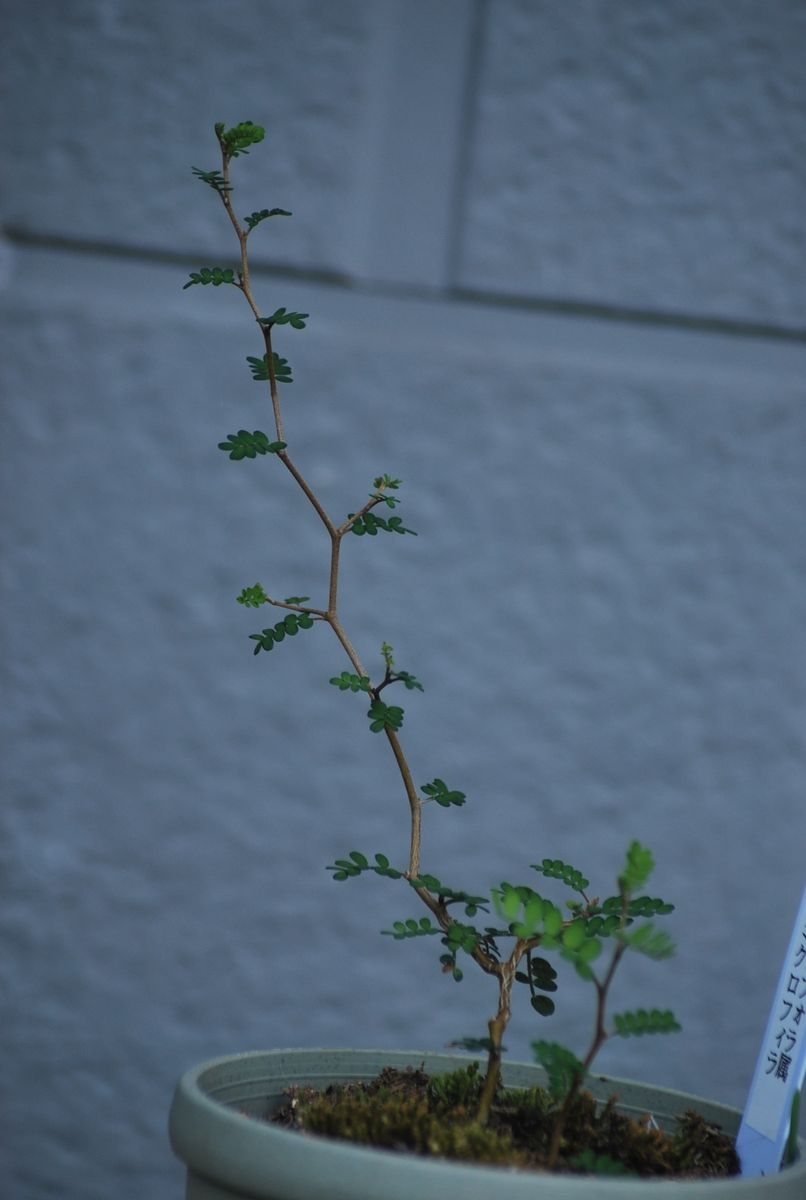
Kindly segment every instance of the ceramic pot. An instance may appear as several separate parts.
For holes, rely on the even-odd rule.
[[[492,1200],[643,1200],[651,1194],[669,1200],[806,1200],[806,1145],[800,1141],[800,1160],[775,1175],[756,1180],[676,1181],[546,1174],[468,1165],[368,1148],[284,1130],[262,1120],[279,1106],[284,1090],[293,1084],[323,1087],[332,1082],[370,1080],[384,1067],[422,1066],[430,1074],[444,1073],[468,1063],[468,1056],[405,1052],[350,1050],[292,1050],[249,1053],[210,1061],[186,1073],[177,1086],[170,1114],[170,1144],[188,1169],[186,1200]],[[651,1112],[661,1127],[673,1128],[675,1115],[690,1107],[734,1136],[740,1120],[739,1111],[677,1091],[599,1076],[588,1083],[589,1090],[602,1100],[617,1092],[620,1111],[638,1116]],[[506,1086],[526,1087],[545,1082],[544,1071],[535,1065],[505,1063],[503,1073]]]

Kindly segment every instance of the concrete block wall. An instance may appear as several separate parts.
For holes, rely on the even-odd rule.
[[[3,10],[2,401],[3,824],[0,989],[6,1063],[0,1082],[2,1192],[26,1200],[169,1200],[183,1189],[164,1134],[171,1089],[182,1069],[204,1058],[249,1048],[348,1044],[434,1048],[483,1029],[494,999],[485,980],[448,981],[430,944],[397,945],[375,932],[414,911],[405,895],[376,879],[335,886],[323,867],[351,847],[402,857],[407,840],[406,809],[382,743],[365,732],[361,702],[325,684],[344,664],[321,628],[256,659],[247,636],[265,622],[233,601],[256,578],[279,593],[323,595],[326,549],[316,523],[272,462],[230,464],[215,446],[230,430],[267,424],[264,401],[243,360],[260,350],[237,294],[180,287],[198,265],[234,259],[225,215],[188,169],[215,165],[212,123],[250,118],[268,125],[268,142],[236,165],[240,212],[275,204],[295,212],[255,234],[256,288],[266,311],[281,305],[312,313],[309,328],[282,341],[296,380],[287,390],[287,433],[297,461],[335,514],[354,510],[379,471],[403,477],[404,516],[418,538],[355,540],[345,549],[344,616],[367,662],[385,637],[428,690],[406,704],[405,736],[418,783],[440,775],[469,794],[465,810],[427,813],[425,867],[455,885],[483,891],[550,853],[576,862],[604,892],[633,836],[657,851],[656,891],[677,901],[673,964],[629,964],[617,1003],[673,1006],[686,1030],[675,1039],[606,1048],[600,1067],[743,1104],[778,967],[804,881],[806,660],[805,166],[798,139],[806,106],[804,9],[797,3],[462,0],[311,3],[55,0]],[[551,1029],[521,1005],[507,1040],[512,1057],[529,1058],[529,1039],[549,1035],[578,1044],[590,1017],[589,996],[569,978]]]

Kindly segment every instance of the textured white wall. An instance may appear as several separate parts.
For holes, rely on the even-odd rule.
[[[168,1200],[182,1190],[163,1130],[173,1082],[186,1066],[217,1053],[280,1045],[440,1046],[482,1028],[494,1000],[484,979],[455,985],[439,973],[433,944],[396,945],[375,931],[417,910],[399,889],[373,878],[335,886],[323,866],[351,847],[404,857],[407,815],[383,741],[366,732],[361,702],[326,686],[343,662],[322,628],[255,659],[247,635],[268,622],[233,601],[256,578],[279,593],[323,594],[325,548],[319,529],[275,462],[230,464],[215,446],[230,430],[266,425],[264,401],[243,360],[260,349],[237,293],[180,289],[189,269],[233,257],[224,215],[188,169],[214,165],[211,123],[249,118],[269,125],[270,140],[239,167],[241,210],[280,204],[296,214],[255,234],[262,304],[310,311],[310,327],[282,344],[294,367],[286,430],[297,460],[337,515],[357,507],[376,472],[400,474],[412,539],[354,539],[345,551],[344,616],[367,661],[385,637],[428,690],[406,704],[405,733],[418,784],[438,774],[469,793],[465,810],[428,812],[424,866],[454,885],[483,890],[550,852],[576,862],[605,891],[632,836],[657,850],[657,892],[677,901],[678,958],[670,965],[631,965],[619,1000],[672,1005],[686,1028],[676,1039],[608,1048],[601,1066],[742,1104],[784,942],[803,881],[806,684],[806,460],[803,160],[795,133],[806,103],[802,5],[611,3],[546,3],[150,3],[90,1],[6,7],[1,50],[4,112],[2,354],[3,868],[1,997],[6,1059],[0,1090],[0,1175],[13,1198]],[[569,979],[552,1034],[579,1043],[589,998]],[[514,1057],[550,1030],[522,1006],[507,1041]]]

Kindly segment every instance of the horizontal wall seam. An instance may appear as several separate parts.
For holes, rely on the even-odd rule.
[[[606,321],[625,326],[642,326],[748,339],[806,344],[806,329],[697,314],[686,314],[548,297],[533,297],[456,286],[442,287],[356,279],[341,273],[258,259],[251,262],[251,271],[256,277],[293,279],[305,284],[341,289],[363,296],[426,301],[430,303],[460,303],[472,306],[505,309],[526,314],[530,312],[573,319]],[[82,255],[90,258],[158,264],[168,266],[197,268],[201,260],[211,258],[205,251],[195,255],[188,252],[178,253],[152,246],[137,246],[34,232],[7,225],[1,232],[11,246]]]

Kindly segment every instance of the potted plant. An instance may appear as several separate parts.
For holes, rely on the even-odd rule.
[[[599,898],[578,868],[557,858],[530,864],[542,887],[502,882],[488,897],[448,884],[423,868],[422,815],[425,804],[460,808],[466,797],[439,776],[418,788],[401,740],[402,696],[423,690],[417,676],[397,665],[391,645],[382,643],[375,672],[366,666],[339,614],[341,545],[348,536],[412,535],[398,512],[400,480],[387,474],[375,476],[367,497],[343,518],[332,518],[298,467],[285,441],[281,389],[291,379],[288,363],[275,349],[275,334],[304,328],[309,314],[278,308],[264,316],[252,291],[247,244],[251,233],[267,220],[292,215],[281,208],[265,208],[239,220],[233,204],[232,163],[265,138],[263,128],[246,121],[231,128],[215,125],[222,165],[193,172],[221,201],[239,244],[238,268],[202,267],[183,286],[233,287],[243,294],[260,332],[263,353],[248,359],[253,378],[266,385],[273,431],[240,429],[218,444],[233,462],[275,459],[301,491],[330,539],[327,599],[315,604],[306,596],[277,597],[258,583],[243,588],[237,600],[249,609],[270,609],[278,619],[250,636],[259,657],[321,623],[330,627],[346,663],[329,685],[362,701],[369,733],[387,740],[410,816],[409,847],[396,863],[383,853],[349,850],[328,867],[340,884],[369,872],[391,881],[420,904],[420,915],[397,920],[386,933],[395,939],[438,938],[441,969],[458,980],[469,963],[491,978],[498,998],[484,1037],[461,1043],[484,1060],[478,1071],[459,1056],[365,1051],[268,1051],[215,1060],[185,1074],[177,1089],[171,1114],[171,1144],[188,1166],[188,1197],[195,1200],[247,1197],[269,1200],[399,1197],[611,1197],[642,1194],[651,1181],[633,1169],[648,1145],[670,1146],[657,1127],[672,1129],[680,1112],[696,1108],[702,1142],[683,1145],[678,1129],[673,1172],[690,1175],[719,1142],[720,1170],[731,1170],[728,1138],[716,1139],[716,1125],[735,1135],[739,1112],[660,1088],[592,1077],[595,1056],[608,1038],[673,1033],[679,1028],[672,1011],[655,1008],[609,1013],[610,992],[620,963],[628,951],[662,961],[673,953],[673,943],[659,924],[674,906],[645,891],[653,868],[651,851],[631,841],[611,895]],[[536,1065],[502,1063],[503,1045],[514,990],[522,991],[539,1017],[554,1011],[557,972],[548,954],[568,961],[591,991],[594,1011],[591,1035],[581,1056],[547,1039],[533,1042]],[[806,1196],[806,1164],[800,1162],[761,1180],[682,1178],[663,1182],[664,1194],[672,1200],[701,1196]],[[397,1154],[303,1134],[268,1120],[285,1103],[285,1123],[335,1134],[356,1123],[377,1147],[407,1142],[398,1125],[405,1109],[416,1154]],[[526,1098],[541,1110],[541,1135],[506,1159],[509,1133],[498,1135],[502,1107],[521,1114],[515,1121],[534,1129],[534,1109],[526,1117]],[[625,1112],[642,1118],[630,1134],[642,1148],[624,1160],[602,1150],[603,1129],[623,1129]],[[311,1089],[337,1083],[350,1084],[344,1098],[311,1096]],[[459,1162],[472,1142],[482,1163],[514,1163],[516,1169]],[[466,1114],[457,1131],[448,1116],[450,1092]],[[566,893],[560,904],[542,894],[545,879]],[[581,1130],[592,1137],[592,1145],[575,1144]],[[435,1116],[425,1112],[426,1101],[436,1103]],[[370,1082],[370,1097],[357,1085]]]

